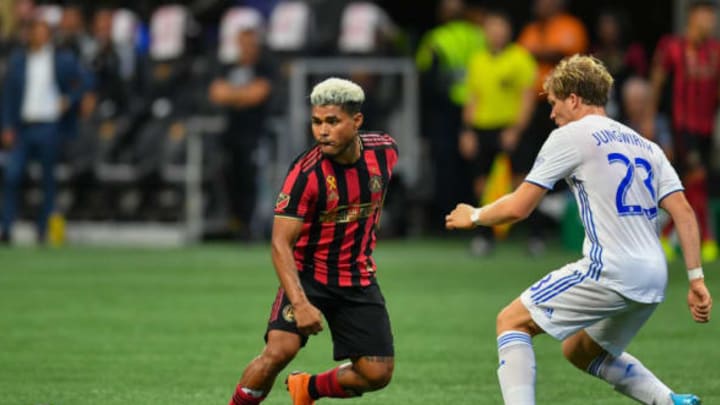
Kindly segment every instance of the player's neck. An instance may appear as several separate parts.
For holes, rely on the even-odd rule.
[[[343,165],[349,165],[353,164],[359,160],[361,156],[362,152],[362,142],[359,136],[356,136],[353,141],[349,143],[347,147],[339,154],[332,158],[336,163]]]
[[[598,106],[582,105],[576,114],[575,120],[578,120],[590,115],[607,116],[607,114],[604,107]]]

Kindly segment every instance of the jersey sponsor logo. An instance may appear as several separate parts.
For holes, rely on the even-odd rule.
[[[369,188],[372,193],[376,193],[381,191],[383,186],[382,176],[378,175],[374,175],[370,178],[369,183]]]
[[[293,323],[295,322],[295,318],[293,309],[291,304],[288,304],[283,308],[282,313],[283,318],[286,322]]]
[[[347,206],[341,206],[329,211],[323,211],[320,216],[320,221],[326,223],[347,223],[356,221],[360,219],[371,217],[380,207],[381,203],[380,201],[374,201],[374,202],[359,204],[355,204]]]
[[[290,199],[291,198],[288,194],[282,193],[280,193],[277,198],[275,208],[276,210],[280,210],[285,209],[289,205]]]

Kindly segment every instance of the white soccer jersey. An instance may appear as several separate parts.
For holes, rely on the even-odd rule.
[[[526,181],[551,190],[557,181],[564,178],[570,186],[578,203],[579,211],[585,230],[583,253],[587,270],[582,277],[597,280],[630,299],[645,303],[659,302],[663,300],[667,279],[667,267],[658,236],[657,218],[659,202],[670,194],[684,189],[677,174],[659,147],[637,134],[634,130],[607,117],[591,115],[554,130],[543,146]]]

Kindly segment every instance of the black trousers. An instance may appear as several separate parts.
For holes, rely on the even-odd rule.
[[[227,153],[225,163],[223,170],[223,174],[229,197],[230,212],[234,219],[239,220],[243,227],[248,227],[252,219],[256,201],[257,193],[257,177],[258,171],[256,163],[254,160],[254,154],[256,147],[252,145],[237,145],[226,149]]]

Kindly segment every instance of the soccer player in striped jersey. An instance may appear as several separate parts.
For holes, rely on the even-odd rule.
[[[712,169],[713,151],[713,139],[718,108],[720,104],[720,42],[714,37],[717,30],[717,2],[713,0],[689,0],[687,12],[687,24],[683,33],[663,36],[657,46],[650,78],[653,89],[654,107],[659,108],[664,86],[668,81],[672,82],[670,94],[670,112],[673,134],[673,162],[685,182],[687,198],[697,214],[702,238],[701,253],[704,261],[715,261],[718,257],[718,246],[714,235],[708,200],[710,187],[709,176]],[[675,260],[675,246],[669,237],[673,229],[672,222],[663,229],[662,245],[669,260]]]
[[[550,116],[560,128],[551,133],[535,160],[535,164],[525,181],[513,192],[480,209],[461,203],[446,218],[446,226],[451,229],[464,229],[517,221],[527,217],[557,180],[566,179],[575,196],[586,233],[582,259],[552,272],[527,289],[497,316],[497,336],[499,359],[498,375],[505,404],[534,404],[535,361],[531,338],[544,332],[562,341],[564,355],[573,365],[609,383],[619,392],[641,403],[658,405],[699,404],[700,400],[693,394],[676,394],[624,349],[663,299],[667,281],[667,266],[657,233],[658,207],[667,211],[676,223],[688,271],[689,283],[688,303],[693,320],[703,323],[710,319],[712,299],[705,285],[701,266],[699,229],[693,210],[686,200],[680,180],[659,146],[643,138],[633,130],[607,117],[604,109],[613,80],[601,62],[592,57],[575,55],[562,61],[545,81],[544,87],[552,108]]]
[[[299,156],[291,166],[276,202],[272,238],[272,260],[281,285],[272,308],[265,338],[266,348],[245,369],[229,405],[258,405],[268,394],[276,378],[306,343],[309,337],[323,330],[323,315],[332,334],[335,361],[349,359],[347,363],[319,374],[295,373],[288,376],[286,384],[294,405],[311,405],[320,397],[346,398],[381,389],[390,382],[394,366],[393,338],[384,299],[376,279],[376,265],[372,255],[376,242],[375,229],[379,222],[382,206],[398,155],[397,147],[392,137],[382,133],[359,133],[364,118],[360,111],[365,93],[356,83],[332,77],[316,85],[310,96],[312,107],[312,130],[316,145]]]

